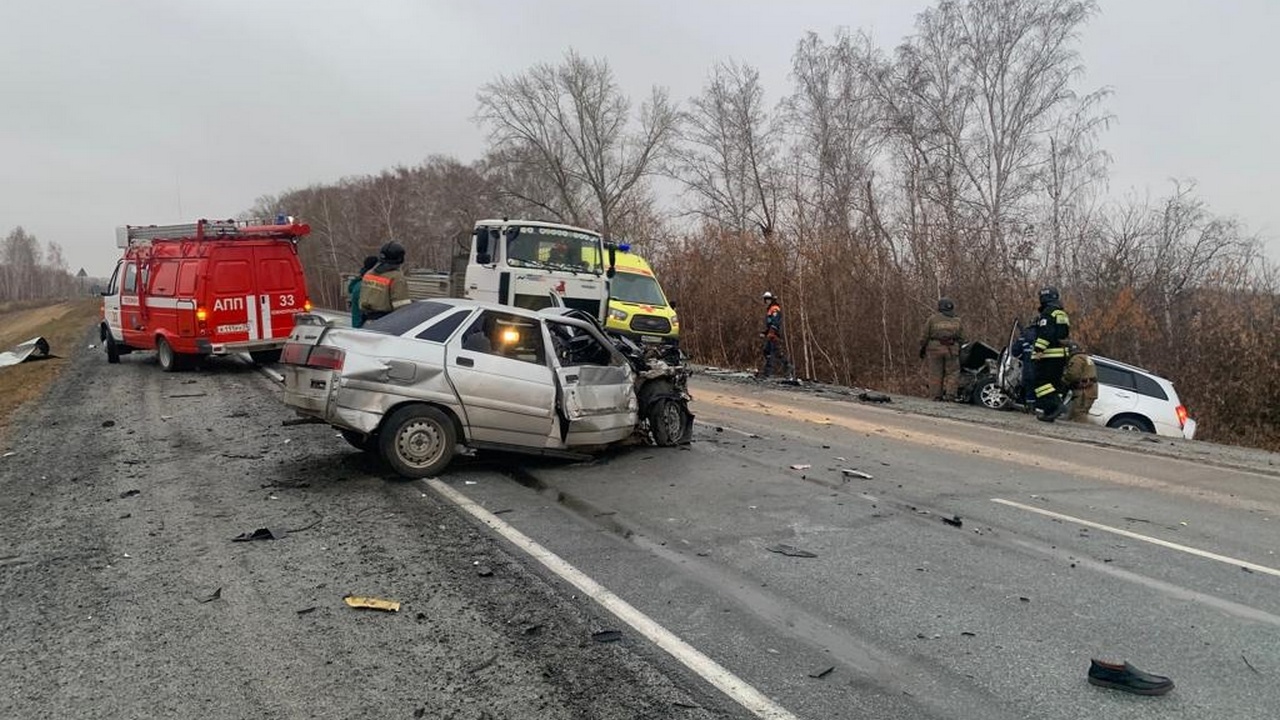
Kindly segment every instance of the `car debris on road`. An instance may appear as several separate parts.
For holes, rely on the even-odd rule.
[[[282,539],[287,536],[287,531],[283,529],[273,529],[263,527],[251,532],[243,533],[233,538],[231,542],[243,542],[261,540],[273,540]]]
[[[9,351],[0,352],[0,367],[16,365],[29,360],[41,360],[53,357],[50,353],[50,346],[45,338],[37,336],[19,344]]]
[[[350,607],[358,609],[370,609],[388,612],[398,612],[401,606],[401,602],[373,597],[349,595],[343,597],[345,603]]]
[[[806,558],[815,558],[819,555],[810,551],[797,548],[788,544],[779,543],[766,547],[767,551],[791,557]]]

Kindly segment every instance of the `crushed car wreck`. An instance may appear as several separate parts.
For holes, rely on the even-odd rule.
[[[413,303],[357,330],[332,326],[317,315],[301,315],[281,357],[285,403],[302,415],[336,427],[350,444],[364,451],[379,453],[399,475],[415,478],[436,475],[449,465],[459,446],[578,458],[637,437],[666,447],[691,441],[693,418],[688,409],[687,372],[676,357],[662,357],[623,336],[605,332],[591,315],[571,308],[553,307],[537,311],[458,298]]]

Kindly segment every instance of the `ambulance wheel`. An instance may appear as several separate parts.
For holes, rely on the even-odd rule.
[[[161,368],[165,372],[174,372],[180,369],[181,360],[179,355],[173,351],[172,347],[165,338],[159,337],[157,340],[156,350],[158,362]]]
[[[353,447],[364,452],[376,452],[378,448],[377,438],[376,434],[365,435],[351,430],[343,429],[339,431],[343,439]]]
[[[251,358],[255,364],[262,365],[273,364],[279,362],[281,355],[281,350],[275,349],[276,350],[253,351],[249,353]]]
[[[400,408],[387,417],[378,434],[379,450],[384,459],[399,475],[409,478],[421,478],[433,476],[444,470],[453,458],[456,442],[456,434],[452,420],[442,411],[434,407],[423,405],[411,405]]]
[[[120,362],[120,354],[118,345],[108,330],[104,343],[108,363],[112,364],[116,364]]]

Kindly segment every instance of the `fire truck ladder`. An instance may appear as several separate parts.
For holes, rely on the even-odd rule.
[[[127,226],[117,228],[117,246],[123,248],[134,242],[148,242],[156,240],[193,240],[251,238],[255,239],[270,238],[297,238],[309,233],[309,225],[292,222],[285,224],[271,224],[257,221],[213,220],[202,219],[194,223],[163,225]]]

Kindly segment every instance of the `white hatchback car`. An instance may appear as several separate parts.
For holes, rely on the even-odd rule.
[[[1098,398],[1090,409],[1088,418],[1091,423],[1121,430],[1154,433],[1165,436],[1193,439],[1196,429],[1196,421],[1189,417],[1187,409],[1182,405],[1171,381],[1134,366],[1095,355],[1093,359],[1097,370],[1098,386]]]

